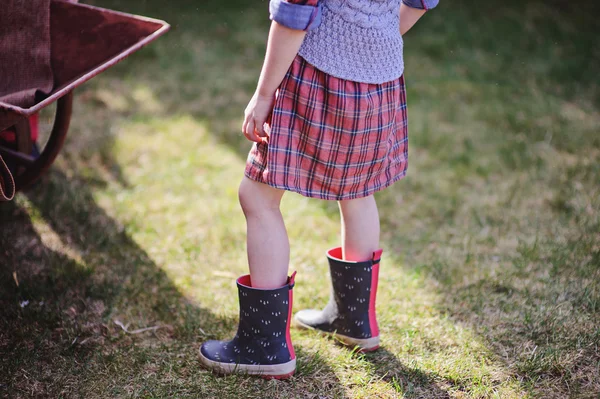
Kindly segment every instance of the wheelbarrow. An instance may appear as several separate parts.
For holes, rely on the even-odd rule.
[[[42,98],[36,98],[33,106],[25,107],[0,101],[0,132],[7,131],[13,132],[14,140],[11,146],[0,144],[0,200],[10,200],[15,192],[27,187],[43,174],[52,164],[63,146],[69,127],[73,101],[73,89],[114,65],[142,47],[167,32],[170,26],[164,21],[118,12],[97,7],[63,0],[51,0],[50,5],[50,20],[51,66],[54,84],[50,92]],[[55,102],[56,106],[52,130],[44,147],[35,152],[30,130],[30,119],[43,109]],[[14,180],[4,161],[13,165]],[[0,54],[0,62],[9,58],[10,54]]]

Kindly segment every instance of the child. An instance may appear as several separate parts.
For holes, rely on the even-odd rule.
[[[327,251],[333,288],[331,300],[322,311],[308,310],[298,312],[294,319],[299,326],[333,333],[345,343],[367,352],[379,347],[379,334],[375,311],[380,256],[378,211],[373,193],[390,185],[404,176],[407,168],[407,125],[402,53],[403,45],[402,37],[427,10],[436,6],[439,0],[287,0],[270,0],[270,9],[272,21],[265,59],[256,91],[246,109],[242,131],[248,140],[255,142],[250,152],[239,192],[239,199],[247,221],[247,246],[250,274],[237,279],[240,305],[240,319],[237,335],[230,341],[210,341],[203,344],[200,351],[201,362],[207,367],[222,373],[243,372],[268,378],[285,378],[294,374],[296,361],[289,333],[295,272],[288,278],[289,242],[279,206],[285,189],[308,197],[338,201],[341,213],[342,246]]]

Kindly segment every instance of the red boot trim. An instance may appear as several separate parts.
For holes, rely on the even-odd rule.
[[[356,261],[343,259],[343,254],[342,247],[337,247],[327,250],[327,257],[331,259],[351,265],[355,264],[371,262],[375,263],[379,262],[379,260],[383,251],[382,249],[375,251],[372,258],[367,260],[361,261]]]
[[[295,353],[292,342],[291,337],[290,329],[292,321],[293,297],[293,287],[295,283],[295,277],[296,273],[295,271],[288,280],[289,287],[290,287],[289,291],[288,314],[288,318],[286,326],[286,341],[288,349],[290,353],[291,359],[296,359]]]
[[[250,288],[252,288],[251,279],[251,277],[249,273],[248,275],[244,275],[240,277],[237,279],[237,283],[243,286]]]
[[[336,248],[332,248],[327,251],[327,256],[336,260],[343,261],[342,247],[334,247]]]
[[[369,307],[369,319],[371,334],[372,337],[375,337],[379,335],[379,330],[377,321],[376,316],[376,295],[378,286],[379,270],[379,264],[380,260],[383,250],[379,249],[380,250],[375,251],[373,257],[373,262],[371,278],[370,296]]]
[[[248,275],[244,275],[240,277],[236,280],[238,284],[247,288],[251,288],[257,290],[269,290],[271,289],[258,288],[254,288],[252,285],[251,280],[251,276],[249,273]],[[288,279],[287,284],[281,287],[275,288],[274,289],[284,288],[282,287],[288,286],[292,289],[295,283],[295,276],[297,272],[294,272]]]
[[[361,263],[370,262],[371,260],[362,261],[345,260],[343,257],[343,252],[342,247],[334,247],[336,248],[332,248],[327,251],[327,257],[334,260],[339,262],[343,262],[349,265],[352,265]]]
[[[290,277],[288,279],[288,285],[291,287],[289,288],[293,288],[295,284],[295,277],[297,273],[297,271],[294,271]]]
[[[379,249],[373,253],[373,259],[372,259],[374,264],[379,263],[380,260],[382,255],[383,250],[381,249]]]

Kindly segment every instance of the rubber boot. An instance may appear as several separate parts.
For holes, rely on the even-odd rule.
[[[330,334],[334,334],[336,339],[349,346],[358,347],[360,351],[365,352],[376,350],[379,346],[379,332],[375,309],[379,270],[379,266],[382,250],[375,251],[371,260],[360,262],[355,262],[342,260],[342,249],[339,247],[328,250],[327,254],[332,284],[332,294],[329,302],[323,310],[303,310],[297,313],[294,318],[296,325],[302,328],[314,329]]]
[[[237,281],[240,309],[239,324],[237,333],[231,341],[207,341],[200,347],[200,360],[204,366],[218,373],[224,374],[239,373],[259,376],[266,378],[285,379],[294,374],[296,366],[296,358],[290,336],[290,331],[295,273],[293,273],[284,286],[277,289],[262,289],[252,288],[250,275],[241,276]]]

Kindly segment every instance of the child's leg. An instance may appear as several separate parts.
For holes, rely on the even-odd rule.
[[[373,196],[359,199],[339,201],[342,220],[342,247],[332,248],[327,253],[332,284],[332,293],[329,303],[321,310],[308,309],[298,312],[295,317],[296,323],[301,327],[315,329],[328,333],[334,333],[337,338],[348,345],[357,347],[362,351],[372,351],[379,347],[379,330],[376,317],[375,307],[378,282],[380,257],[382,252],[378,245],[380,232],[377,207]]]
[[[252,286],[255,288],[272,289],[281,287],[286,284],[289,261],[289,242],[283,219],[279,207],[284,191],[252,180],[244,176],[239,189],[239,198],[247,223],[247,250]]]
[[[240,318],[237,333],[232,340],[213,340],[203,343],[200,349],[200,361],[206,367],[220,373],[244,373],[270,378],[287,378],[294,373],[296,366],[296,359],[290,335],[290,320],[293,297],[294,276],[287,277],[289,258],[289,245],[286,231],[280,211],[279,206],[283,191],[244,177],[239,189],[239,199],[247,221],[247,244],[250,276],[244,275],[237,279],[240,308]]]
[[[351,200],[338,201],[341,215],[342,241],[342,251],[344,260],[357,261],[363,261],[372,259],[374,252],[379,248],[380,228],[378,210],[374,196],[372,196]]]

